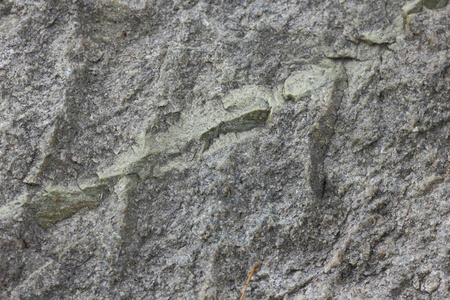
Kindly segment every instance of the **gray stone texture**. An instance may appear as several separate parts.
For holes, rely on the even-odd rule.
[[[0,299],[238,299],[251,268],[259,262],[244,299],[450,299],[450,102],[449,1],[308,0],[282,1],[37,0],[2,0],[0,6]]]

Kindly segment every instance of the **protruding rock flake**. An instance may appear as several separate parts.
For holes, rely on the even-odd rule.
[[[313,65],[310,70],[301,71],[292,75],[285,81],[284,86],[284,97],[287,99],[291,99],[295,101],[298,101],[305,97],[310,96],[314,93],[319,91],[324,88],[328,88],[329,86],[333,85],[334,81],[340,76],[340,72],[334,66],[330,67],[324,67]]]
[[[450,99],[448,38],[450,10],[447,0],[363,1],[358,0],[290,1],[161,1],[139,0],[28,1],[8,0],[0,4],[0,299],[238,299],[240,294],[246,299],[450,299],[450,162]]]

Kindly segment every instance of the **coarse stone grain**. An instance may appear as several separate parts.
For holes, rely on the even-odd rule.
[[[260,264],[251,280],[244,299],[450,299],[450,99],[449,9],[448,0],[349,1],[268,1],[42,0],[0,0],[0,265],[0,299],[238,299],[253,266]]]

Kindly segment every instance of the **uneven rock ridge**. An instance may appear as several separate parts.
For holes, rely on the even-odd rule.
[[[382,1],[338,0],[261,1],[53,0],[3,0],[0,5],[0,299],[238,299],[252,266],[259,264],[244,297],[250,299],[450,299],[450,76],[450,7],[447,0]]]

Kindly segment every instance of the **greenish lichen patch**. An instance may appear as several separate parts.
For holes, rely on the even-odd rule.
[[[38,223],[45,228],[49,228],[56,223],[69,217],[86,207],[90,209],[98,207],[102,199],[102,195],[103,191],[102,187],[92,188],[83,191],[76,187],[52,186],[46,188],[46,192],[42,195],[35,198],[30,205],[31,208],[35,213]]]
[[[424,6],[430,9],[437,9],[445,7],[448,5],[448,0],[424,0]]]
[[[272,92],[270,89],[259,86],[254,85],[250,85],[242,88],[233,90],[228,93],[222,100],[223,106],[226,111],[231,112],[235,111],[239,113],[240,112],[250,111],[255,110],[268,108],[267,103],[270,102],[273,97]]]
[[[80,190],[88,192],[93,191],[103,190],[107,188],[107,186],[99,181],[97,176],[91,176],[93,177],[82,178],[84,179],[79,179],[77,182],[78,187]]]
[[[23,220],[23,214],[28,203],[28,194],[24,193],[15,200],[8,203],[0,207],[0,223],[3,228],[7,227],[12,224],[18,220]]]
[[[298,101],[303,98],[311,95],[315,91],[333,83],[340,74],[340,69],[336,68],[334,64],[330,66],[314,66],[310,68],[312,69],[301,71],[292,75],[285,81],[283,95],[286,99],[290,99],[296,101]]]
[[[397,38],[401,36],[403,33],[404,21],[403,16],[399,15],[394,21],[394,22],[385,28],[372,31],[366,32],[361,35],[360,40],[370,45],[376,45],[391,44],[396,42]]]
[[[212,100],[201,107],[195,107],[181,115],[179,123],[174,125],[166,132],[141,137],[141,143],[119,156],[114,164],[98,172],[100,181],[133,173],[137,174],[142,178],[153,176],[156,168],[158,173],[165,169],[164,165],[168,164],[175,159],[180,162],[187,161],[184,156],[191,157],[208,149],[213,140],[227,133],[239,133],[251,130],[265,125],[271,110],[269,103],[273,103],[273,94],[269,88],[251,85],[231,91],[222,100]]]
[[[423,0],[414,0],[416,1],[409,2],[405,4],[402,8],[402,12],[403,16],[405,16],[422,11],[423,5]]]

